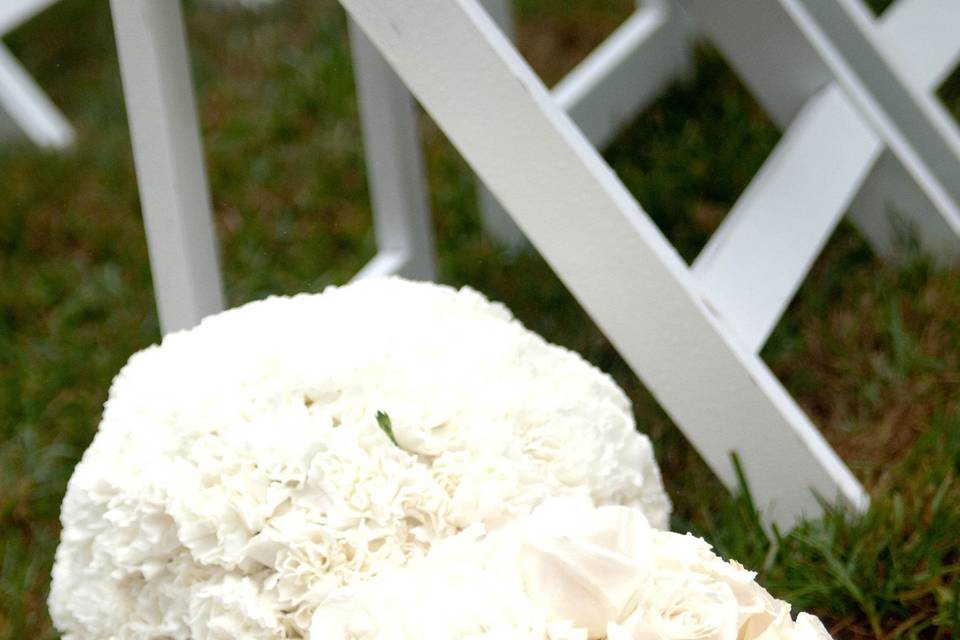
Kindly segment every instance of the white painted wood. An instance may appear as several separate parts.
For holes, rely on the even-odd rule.
[[[895,255],[901,228],[909,227],[925,249],[943,261],[955,261],[960,252],[957,241],[958,228],[951,222],[960,218],[960,207],[946,205],[955,215],[939,216],[914,178],[891,151],[885,151],[851,209],[851,217],[878,250],[887,255]],[[934,92],[960,61],[960,4],[954,0],[900,0],[882,14],[878,22],[877,37],[901,79],[918,91]],[[896,218],[897,224],[890,224],[887,218]]]
[[[595,146],[602,148],[610,144],[623,127],[651,103],[672,83],[692,71],[692,56],[690,43],[693,33],[693,23],[680,6],[664,0],[641,0],[636,11],[600,45],[564,77],[553,89],[553,95]],[[516,249],[526,245],[525,239],[515,224],[490,193],[480,186],[480,208],[486,228],[506,247]],[[488,0],[485,4],[495,4]]]
[[[900,0],[884,12],[879,21],[877,37],[902,79],[917,89],[934,92],[960,62],[960,3],[956,0]]]
[[[838,88],[830,86],[815,96],[793,121],[769,158],[694,263],[693,269],[710,307],[740,338],[749,352],[759,352],[835,227],[871,170],[883,148],[882,143],[858,112],[852,109]]]
[[[511,6],[510,0],[479,0],[480,4],[487,12],[493,20],[500,28],[505,35],[512,41],[516,41],[516,27]]]
[[[960,219],[953,210],[960,202],[960,131],[941,103],[931,93],[916,90],[899,78],[878,40],[872,18],[860,0],[780,0],[831,70],[838,84],[886,143],[888,147],[914,177],[952,225],[960,231]]]
[[[834,57],[830,67],[823,54],[829,47],[829,39],[815,34],[809,24],[805,33],[785,6],[790,0],[730,0],[720,3],[709,0],[680,0],[715,44],[778,125],[785,128],[801,108],[807,97],[836,80],[835,72],[839,70],[846,80],[837,85],[843,88],[850,106],[860,111],[888,147],[873,171],[883,171],[883,177],[871,174],[851,206],[851,218],[879,252],[890,253],[897,243],[898,226],[890,223],[893,212],[915,224],[917,233],[926,247],[948,261],[960,256],[960,237],[957,233],[960,210],[944,186],[913,150],[913,145],[905,141],[899,128],[886,116],[850,68],[842,71],[839,56]],[[901,14],[893,12],[885,18],[885,28],[896,32]],[[755,37],[744,37],[744,25],[748,25]],[[904,204],[909,204],[910,211],[899,211]],[[819,39],[816,48],[810,38]]]
[[[55,149],[60,149],[70,146],[74,139],[74,131],[69,123],[4,45],[0,42],[0,119],[8,119],[14,127],[2,127],[4,133],[15,128],[21,130],[37,146]],[[56,0],[4,0],[0,5],[0,37],[8,33],[53,3]]]
[[[377,254],[359,271],[353,276],[352,281],[358,281],[363,279],[383,277],[400,274],[402,270],[409,262],[406,252],[400,251],[379,250]]]
[[[501,205],[497,199],[481,180],[477,179],[476,183],[477,193],[477,204],[484,229],[507,254],[514,255],[527,248],[529,244],[526,237],[509,214]]]
[[[529,246],[527,239],[509,214],[505,211],[496,198],[478,178],[476,182],[478,208],[484,228],[489,235],[502,247],[508,252],[515,253],[520,251]],[[512,41],[516,41],[516,29],[509,0],[480,0],[480,3],[506,36]]]
[[[641,2],[633,15],[553,88],[552,92],[559,104],[572,118],[591,142],[600,149],[607,146],[619,131],[660,95],[669,85],[692,71],[692,55],[690,41],[693,35],[693,24],[681,7],[662,0]]]
[[[72,127],[4,45],[0,42],[0,111],[11,119],[16,126],[23,131],[32,142],[41,147],[60,149],[70,146],[74,139],[74,132]]]
[[[835,80],[833,71],[794,20],[790,11],[777,0],[732,0],[725,2],[710,0],[679,0],[695,18],[699,27],[719,48],[727,60],[778,125],[785,128],[809,97],[826,84]],[[888,63],[896,67],[908,82],[917,82],[931,92],[953,68],[960,59],[960,39],[956,35],[960,22],[960,4],[953,0],[899,0],[896,4],[885,12],[876,26],[873,45],[887,52]],[[863,23],[865,9],[860,6],[860,29],[866,28]]]
[[[832,74],[777,0],[678,0],[695,20],[699,28],[721,52],[723,56],[775,123],[784,130],[810,97],[832,80]]]
[[[917,181],[891,151],[885,150],[851,206],[850,218],[879,254],[895,259],[902,255],[905,245],[917,242],[921,248],[943,265],[955,265],[960,254],[959,230],[954,222],[960,214],[960,209],[950,203],[941,203],[941,207],[955,213],[946,217],[932,204],[928,193],[920,187]]]
[[[134,0],[110,0],[126,104],[161,328],[165,333],[193,327],[203,316],[223,310],[223,298],[211,210],[180,3],[176,1]]]
[[[378,256],[359,273],[358,277],[398,274],[413,279],[432,280],[436,277],[433,238],[415,105],[407,89],[360,30],[348,20],[348,26],[364,143],[367,173],[378,251]]]
[[[520,226],[717,473],[731,487],[737,484],[729,453],[738,451],[758,503],[771,520],[788,526],[800,514],[813,515],[820,510],[812,490],[830,500],[842,499],[862,508],[868,499],[857,481],[761,361],[724,335],[725,331],[701,300],[701,289],[679,256],[479,5],[472,0],[340,0],[480,176],[514,215]]]
[[[3,0],[0,4],[0,35],[6,34],[22,24],[58,0]]]

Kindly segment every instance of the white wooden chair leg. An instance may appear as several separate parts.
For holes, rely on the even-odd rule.
[[[820,510],[814,491],[828,500],[842,499],[862,508],[868,501],[863,489],[759,358],[730,339],[702,300],[702,291],[683,261],[475,0],[340,0],[481,177],[513,214],[519,225],[716,472],[732,488],[737,482],[729,453],[738,452],[759,504],[773,521],[788,525],[800,514],[814,515]]]
[[[413,279],[434,280],[436,276],[433,237],[415,105],[411,95],[378,51],[349,19],[348,25],[363,135],[367,173],[378,251],[378,255],[358,273],[356,278],[399,274]]]
[[[0,41],[0,110],[39,147],[59,149],[70,146],[74,140],[74,129],[5,46]]]
[[[111,0],[111,5],[141,201],[161,329],[165,333],[192,327],[205,316],[222,310],[224,304],[207,180],[202,151],[180,2],[172,0]]]

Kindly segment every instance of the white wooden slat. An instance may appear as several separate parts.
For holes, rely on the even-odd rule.
[[[509,252],[517,252],[529,246],[527,240],[512,218],[500,205],[496,198],[478,178],[476,182],[478,208],[485,231],[496,240],[498,244]],[[479,0],[481,4],[508,39],[516,41],[516,29],[509,0]]]
[[[945,262],[954,262],[960,253],[957,240],[959,230],[954,222],[960,218],[960,208],[948,203],[945,208],[955,213],[944,217],[932,215],[929,199],[914,178],[893,153],[885,150],[851,209],[851,217],[860,229],[882,253],[893,255],[902,238],[897,235],[905,229],[916,234],[925,250]],[[878,21],[877,37],[901,79],[919,91],[934,92],[960,61],[960,3],[953,0],[899,0],[886,10]],[[887,217],[897,217],[892,234]]]
[[[680,0],[723,54],[778,125],[785,128],[807,98],[834,81],[834,73],[780,1],[758,0],[727,0],[721,3],[710,0]],[[875,173],[883,170],[883,176],[871,174],[851,206],[851,218],[879,253],[890,254],[897,243],[898,226],[890,223],[892,214],[906,218],[916,225],[916,230],[925,247],[935,247],[939,257],[949,260],[960,256],[960,242],[954,221],[960,219],[960,210],[936,180],[929,180],[924,168],[895,150],[891,160],[888,149],[874,168]],[[893,28],[898,19],[895,13],[888,17],[887,28]],[[749,25],[754,37],[744,37],[744,25]],[[852,105],[861,110],[861,104],[848,97]]]
[[[3,0],[0,3],[0,36],[8,33],[22,24],[58,0]]]
[[[748,350],[758,353],[802,282],[816,257],[859,189],[883,149],[881,141],[856,111],[851,108],[838,88],[828,87],[814,97],[793,121],[773,152],[695,262],[693,268],[709,306],[741,339]]]
[[[904,247],[915,242],[938,262],[944,265],[955,265],[960,255],[960,230],[952,221],[960,217],[960,209],[948,203],[941,203],[942,208],[955,212],[953,216],[944,216],[932,204],[928,193],[920,187],[915,179],[891,151],[885,150],[851,206],[850,218],[879,254],[895,258],[902,254]]]
[[[512,9],[510,0],[479,0],[480,3],[506,36],[511,40],[515,41],[516,37],[516,26],[513,17]]]
[[[529,246],[526,238],[511,216],[505,211],[496,198],[478,178],[476,183],[477,195],[477,204],[484,230],[509,254],[516,254]]]
[[[0,111],[0,115],[7,115],[37,146],[58,149],[70,146],[75,138],[73,128],[4,45],[0,42]]]
[[[699,29],[717,46],[723,56],[775,123],[783,130],[803,107],[808,99],[832,80],[831,72],[777,0],[677,0],[696,21]]]
[[[920,90],[935,91],[960,62],[960,3],[955,0],[900,0],[886,10],[879,20],[878,38],[903,80]]]
[[[807,38],[818,51],[832,71],[836,80],[852,102],[871,123],[890,149],[936,203],[943,203],[941,214],[950,217],[956,216],[949,206],[957,207],[960,202],[960,130],[941,103],[927,91],[916,91],[898,76],[878,39],[873,18],[860,0],[780,0]],[[947,221],[960,231],[960,216]]]
[[[785,6],[776,0],[734,0],[723,2],[711,0],[679,0],[696,19],[699,26],[721,50],[723,54],[778,125],[785,127],[811,94],[835,79],[832,70],[797,25]],[[875,36],[880,48],[887,51],[888,61],[902,71],[902,77],[930,90],[954,67],[960,56],[960,39],[956,35],[960,25],[960,4],[954,0],[899,0],[879,19]]]
[[[659,96],[671,83],[692,71],[692,53],[690,43],[693,33],[693,22],[678,5],[662,0],[646,0],[638,3],[638,9],[600,45],[575,67],[551,91],[559,104],[574,120],[588,139],[599,149],[609,145],[624,126]],[[526,245],[524,237],[510,217],[487,190],[480,187],[480,208],[486,227],[501,243],[510,248],[516,248]]]
[[[692,53],[690,43],[693,33],[693,24],[680,6],[660,0],[642,3],[632,16],[556,85],[552,92],[559,104],[572,118],[595,146],[602,148],[609,144],[618,132],[643,109],[661,95],[669,85],[692,70]]]
[[[940,205],[954,215],[936,216],[928,196],[917,184],[915,179],[892,152],[885,150],[851,209],[851,218],[881,253],[893,255],[901,239],[899,235],[904,227],[916,235],[924,249],[945,262],[955,262],[960,252],[955,221],[960,219],[960,207],[950,203]],[[934,92],[960,61],[960,3],[955,0],[899,0],[878,19],[877,38],[902,80],[918,91]],[[894,217],[898,220],[894,226],[887,221]]]
[[[724,330],[700,300],[699,287],[680,257],[482,9],[473,0],[340,0],[480,176],[510,210],[528,236],[717,473],[730,487],[737,484],[730,451],[738,451],[758,502],[771,520],[788,526],[801,512],[812,516],[821,510],[812,490],[829,500],[842,499],[862,508],[868,499],[857,481],[761,361],[725,337]]]
[[[415,106],[407,89],[362,32],[348,21],[355,80],[357,89],[374,226],[379,255],[359,273],[358,277],[387,275],[391,273],[422,280],[435,280],[434,246]]]
[[[377,254],[359,271],[353,276],[352,281],[358,281],[363,279],[385,277],[399,274],[409,262],[407,255],[405,251],[399,251],[379,250]]]
[[[180,2],[147,0],[110,0],[128,116],[161,328],[164,333],[192,327],[205,316],[223,309],[223,298],[207,181],[202,152]]]

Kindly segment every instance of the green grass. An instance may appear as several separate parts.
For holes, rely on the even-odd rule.
[[[634,400],[638,424],[653,437],[675,507],[674,527],[704,534],[723,553],[761,570],[761,580],[772,592],[822,616],[838,637],[957,637],[960,588],[960,270],[939,268],[905,242],[903,261],[894,266],[877,259],[852,228],[842,224],[762,354],[870,490],[873,507],[863,516],[832,512],[768,543],[746,494],[730,497],[537,254],[506,255],[481,232],[470,173],[435,125],[423,122],[442,281],[470,285],[508,304],[526,324],[552,341],[572,347],[615,376]],[[65,0],[13,34],[8,43],[77,126],[79,141],[71,153],[50,156],[21,143],[0,147],[0,550],[0,638],[55,638],[45,608],[59,506],[68,476],[94,432],[110,380],[131,353],[159,339],[106,1]],[[259,15],[188,4],[188,22],[229,303],[234,305],[272,293],[311,291],[348,280],[375,252],[343,19],[332,0],[285,2]],[[685,259],[693,258],[778,139],[777,132],[715,53],[702,49],[694,78],[674,88],[628,129],[606,156]],[[548,81],[554,81],[629,11],[629,0],[521,0],[518,4],[521,48]],[[960,110],[960,80],[953,78],[940,92],[955,114]]]

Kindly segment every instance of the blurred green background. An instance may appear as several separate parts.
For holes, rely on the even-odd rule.
[[[473,287],[509,305],[522,321],[551,341],[571,347],[616,377],[634,401],[638,427],[652,436],[675,507],[674,528],[703,534],[722,553],[760,571],[760,581],[777,595],[821,616],[837,637],[959,637],[960,566],[960,269],[935,267],[906,236],[898,264],[881,262],[851,227],[841,224],[762,355],[871,492],[874,506],[864,516],[830,513],[770,542],[762,535],[747,492],[733,498],[725,491],[536,253],[506,254],[485,234],[478,219],[471,173],[434,124],[422,118],[441,281]],[[107,1],[64,0],[7,37],[9,46],[77,127],[79,141],[69,153],[46,154],[19,140],[3,141],[0,151],[0,638],[55,638],[45,607],[61,498],[71,470],[93,436],[111,379],[132,353],[158,340],[159,334]],[[273,294],[316,290],[346,281],[375,254],[344,19],[334,0],[284,0],[260,12],[188,2],[186,15],[229,305]],[[624,132],[605,156],[684,258],[692,260],[775,144],[779,134],[718,55],[704,44],[698,51],[695,75],[676,85]],[[519,48],[548,84],[553,83],[630,13],[630,0],[517,0]],[[960,78],[955,75],[940,92],[954,114],[960,113]]]

